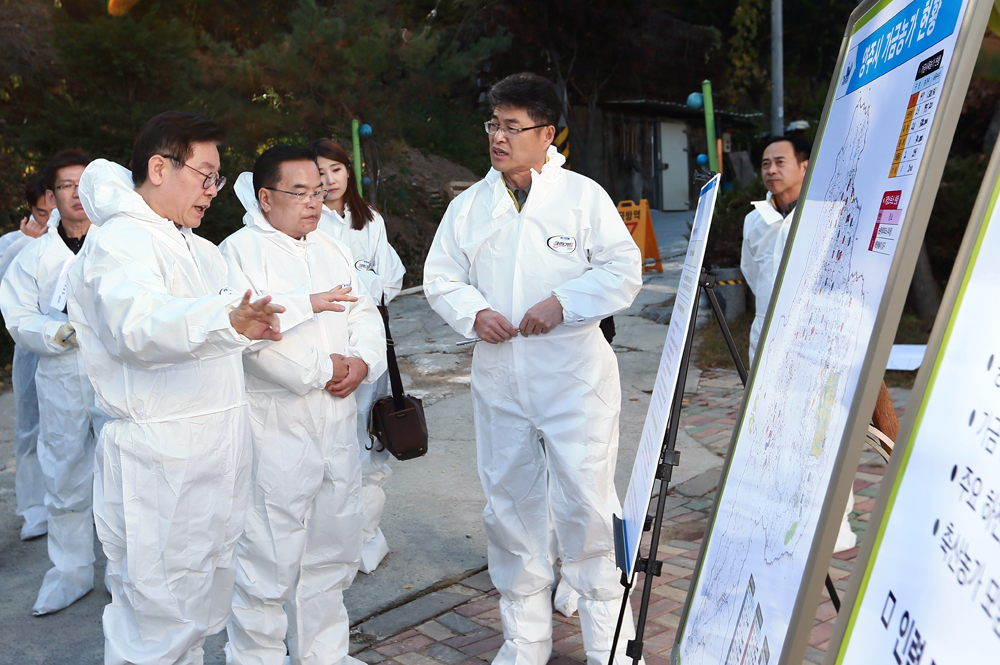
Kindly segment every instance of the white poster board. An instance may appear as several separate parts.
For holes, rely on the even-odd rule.
[[[904,427],[881,490],[873,522],[881,513],[870,554],[856,562],[860,588],[853,605],[844,608],[839,621],[849,619],[844,640],[832,640],[827,662],[836,655],[836,663],[1000,663],[1000,344],[996,335],[1000,317],[993,306],[1000,292],[1000,208],[996,204],[1000,188],[1000,150],[996,148],[979,200],[987,203],[985,213],[971,222],[965,243],[973,242],[965,271],[961,255],[952,276],[962,282],[950,287],[936,327],[947,327],[931,341],[941,341],[926,384],[920,381],[911,398]]]
[[[970,0],[885,0],[860,7],[852,18],[803,191],[757,359],[692,584],[674,652],[675,661],[688,665],[790,662],[793,642],[803,653],[815,606],[845,503],[832,507],[834,493],[839,490],[846,504],[847,482],[838,486],[853,431],[868,423],[877,393],[865,385],[875,348],[886,348],[876,375],[880,379],[890,340],[880,326],[891,300],[899,312],[911,272],[889,281],[906,257],[912,267],[967,85],[988,11],[985,3],[974,0],[977,27],[971,27]],[[973,54],[963,47],[960,72],[951,70],[958,40],[979,28]],[[935,152],[927,148],[944,130],[944,116],[949,126]],[[935,159],[936,177],[925,182],[925,167]]]
[[[683,268],[652,395],[623,508],[624,541],[626,550],[626,575],[631,578],[638,552],[649,501],[681,367],[681,362],[691,323],[692,308],[697,308],[699,293],[699,278],[703,263],[707,238],[711,224],[721,176],[717,174],[702,188]]]

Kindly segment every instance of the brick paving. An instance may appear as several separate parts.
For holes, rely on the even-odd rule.
[[[470,600],[437,617],[375,644],[367,643],[364,635],[352,635],[352,654],[371,665],[481,665],[489,663],[503,643],[497,592],[491,586],[485,571],[457,585]],[[688,497],[673,493],[668,496],[657,559],[663,560],[662,574],[654,578],[643,643],[647,665],[667,665],[676,634],[715,494],[714,490],[700,497]],[[726,455],[742,399],[742,387],[734,371],[703,371],[696,392],[685,397],[682,423],[688,433],[722,458]],[[886,465],[875,452],[864,451],[854,482],[855,506],[848,519],[860,542],[864,535]],[[585,660],[578,616],[567,618],[554,611],[553,655],[549,665],[576,665]],[[838,616],[825,589],[814,619],[804,663],[821,663]],[[828,573],[841,596],[847,591],[858,548],[835,554]],[[909,390],[890,388],[890,394],[900,416],[909,396]],[[633,615],[637,616],[645,575],[639,575],[631,600]],[[648,552],[650,533],[644,535],[642,551]]]

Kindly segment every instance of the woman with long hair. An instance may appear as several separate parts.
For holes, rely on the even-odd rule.
[[[348,246],[352,253],[359,276],[373,298],[380,304],[387,304],[400,290],[405,269],[397,254],[388,242],[383,217],[360,195],[348,152],[334,140],[324,138],[312,142],[308,147],[316,153],[323,186],[329,190],[319,224],[319,229]],[[373,572],[389,550],[379,524],[385,505],[384,485],[392,473],[387,463],[390,455],[379,443],[370,439],[367,428],[370,412],[375,400],[388,394],[388,375],[384,373],[375,382],[361,385],[355,392],[358,418],[358,436],[363,475],[362,487],[364,540],[359,571],[367,573]]]

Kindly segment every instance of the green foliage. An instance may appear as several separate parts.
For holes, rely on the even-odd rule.
[[[97,0],[72,0],[55,9],[39,0],[28,0],[16,16],[36,26],[22,43],[2,30],[13,10],[8,3],[0,4],[0,53],[13,55],[0,66],[0,200],[6,212],[15,206],[26,169],[40,168],[53,152],[78,145],[95,155],[127,163],[137,131],[148,118],[168,109],[193,110],[213,118],[229,130],[222,168],[232,182],[266,147],[283,142],[302,143],[320,136],[346,137],[353,117],[374,126],[377,141],[403,140],[420,149],[448,157],[482,172],[484,151],[468,149],[479,145],[476,79],[481,62],[511,43],[503,29],[469,29],[475,3],[458,2],[440,15],[414,1],[362,0],[279,2],[275,0],[143,0],[125,17],[106,16],[106,4]],[[215,200],[202,228],[206,236],[217,242],[239,227],[243,209],[229,190]],[[28,67],[30,53],[49,51],[49,69]]]
[[[761,21],[764,14],[764,0],[739,0],[731,22],[733,33],[729,40],[729,49],[730,71],[727,84],[723,88],[730,105],[738,105],[741,101],[758,96],[760,89],[765,86],[769,78],[763,66],[759,47],[760,41],[758,34]]]

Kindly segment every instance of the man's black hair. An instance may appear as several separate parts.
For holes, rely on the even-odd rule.
[[[767,141],[763,147],[765,149],[772,144],[780,142],[788,142],[792,144],[794,154],[798,163],[810,159],[812,145],[807,140],[800,136],[796,135],[778,136],[772,137]]]
[[[256,160],[253,170],[253,184],[255,193],[258,197],[260,190],[264,188],[273,188],[281,181],[281,167],[283,163],[308,161],[316,164],[316,154],[311,150],[302,146],[278,145],[263,152]]]
[[[39,199],[45,196],[46,188],[43,176],[38,176],[27,181],[24,190],[24,196],[29,208],[35,207]]]
[[[171,156],[184,162],[192,156],[194,144],[209,142],[218,145],[224,138],[224,132],[215,122],[193,112],[167,111],[152,118],[144,125],[134,143],[130,163],[133,182],[137,188],[147,180],[149,159],[154,155]],[[181,164],[174,162],[173,168],[182,168]]]
[[[54,155],[45,167],[43,171],[42,178],[45,189],[54,191],[59,170],[72,166],[86,166],[92,161],[88,154],[79,148],[74,148],[60,151]],[[30,205],[35,205],[32,201]]]
[[[508,76],[495,84],[487,94],[491,110],[501,107],[507,107],[524,109],[535,124],[557,125],[561,114],[562,107],[555,85],[547,79],[532,73],[525,72]]]

